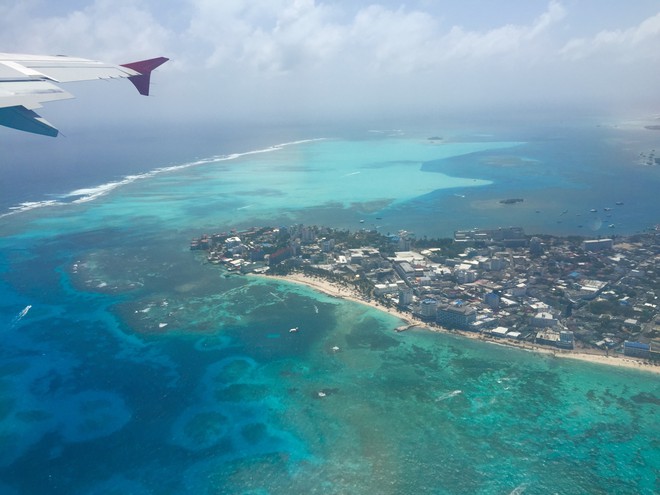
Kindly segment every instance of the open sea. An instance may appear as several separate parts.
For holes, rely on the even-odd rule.
[[[660,146],[660,133],[636,126],[585,123],[536,126],[429,126],[406,129],[298,129],[238,128],[203,130],[84,133],[56,139],[2,132],[0,174],[0,495],[213,494],[275,495],[284,494],[660,494],[660,375],[565,360],[425,331],[393,332],[401,322],[388,313],[320,294],[299,285],[253,277],[229,276],[188,249],[192,236],[260,225],[315,224],[347,229],[375,228],[384,233],[405,229],[423,237],[447,237],[458,229],[517,225],[529,233],[603,237],[641,232],[660,223],[660,166],[646,164]],[[499,203],[506,198],[524,199],[515,205]]]

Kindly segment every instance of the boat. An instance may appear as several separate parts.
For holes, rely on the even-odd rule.
[[[294,327],[290,329],[289,328],[289,333],[293,333],[298,332],[299,328],[300,327]]]
[[[26,316],[29,311],[32,307],[32,305],[28,305],[19,313],[18,318],[19,319],[20,319]]]
[[[624,204],[623,202],[619,201],[615,203],[617,206],[620,206]]]
[[[591,211],[590,212],[594,213],[597,212],[597,209],[593,208],[589,210]]]

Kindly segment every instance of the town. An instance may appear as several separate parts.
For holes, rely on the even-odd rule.
[[[519,227],[457,231],[452,239],[420,239],[405,230],[392,235],[364,229],[353,232],[316,226],[295,225],[288,227],[266,227],[201,236],[191,242],[191,250],[203,250],[209,263],[224,265],[230,272],[286,275],[294,271],[321,278],[354,289],[366,301],[374,300],[385,307],[395,307],[430,325],[470,332],[511,343],[524,342],[553,348],[621,354],[643,360],[660,361],[660,313],[658,309],[660,289],[660,232],[654,231],[630,236],[592,239],[543,235],[529,236]]]

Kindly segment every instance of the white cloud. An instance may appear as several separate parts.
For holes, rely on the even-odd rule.
[[[558,2],[551,2],[547,10],[529,25],[506,25],[482,32],[474,31],[467,31],[460,27],[453,27],[449,34],[445,37],[448,54],[453,57],[460,58],[468,57],[475,58],[488,57],[496,55],[507,55],[514,54],[523,47],[528,49],[530,44],[552,26],[562,20],[566,14],[565,9]]]
[[[205,62],[210,67],[226,64],[240,63],[265,73],[308,69],[326,63],[358,64],[365,70],[379,70],[385,73],[409,73],[430,68],[447,59],[479,58],[515,54],[523,45],[527,46],[564,17],[566,10],[558,3],[553,1],[548,5],[548,9],[529,25],[507,25],[480,32],[467,30],[457,25],[444,30],[438,19],[427,13],[402,7],[392,9],[376,4],[360,8],[351,16],[335,7],[309,0],[266,3],[272,8],[262,8],[258,14],[241,2],[218,3],[207,0],[194,1],[194,10],[187,36],[198,39],[212,50]]]
[[[582,60],[597,55],[612,56],[620,60],[628,61],[643,58],[660,58],[660,13],[646,19],[636,26],[627,29],[607,30],[602,30],[592,37],[588,38],[576,38],[571,40],[560,50],[560,54],[571,60]]]
[[[73,0],[75,8],[40,0],[0,3],[0,45],[4,51],[69,54],[115,62],[162,55],[172,59],[157,75],[158,91],[169,99],[168,112],[203,116],[220,115],[286,116],[363,113],[385,108],[404,113],[435,108],[482,108],[494,103],[503,106],[518,101],[568,105],[597,97],[604,101],[625,98],[634,91],[640,101],[657,93],[650,81],[658,76],[659,59],[660,15],[632,15],[626,5],[627,19],[645,19],[633,27],[616,29],[618,5],[610,3],[599,12],[599,19],[608,21],[609,30],[593,24],[593,8],[603,5],[596,0],[588,7],[551,0],[513,0],[506,6],[484,1],[482,10],[466,12],[459,4],[445,5],[417,0],[399,3],[395,0],[176,0],[168,3],[157,0]],[[621,70],[619,62],[625,61],[627,70]],[[467,2],[473,8],[476,0]]]
[[[109,61],[124,61],[128,52],[133,57],[149,56],[160,50],[170,36],[170,32],[163,28],[150,12],[147,6],[138,1],[120,0],[98,0],[82,8],[75,9],[60,15],[48,15],[43,13],[49,11],[38,1],[27,2],[27,9],[20,1],[18,7],[7,9],[1,13],[5,19],[2,25],[6,33],[0,38],[3,42],[4,49],[30,53],[65,54],[103,59]]]

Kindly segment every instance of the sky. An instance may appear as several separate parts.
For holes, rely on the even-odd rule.
[[[123,82],[68,84],[65,88],[78,96],[77,103],[53,102],[40,113],[61,127],[62,119],[83,118],[92,123],[102,117],[109,121],[157,119],[162,122],[251,121],[296,122],[386,117],[438,117],[460,113],[498,115],[549,111],[566,111],[625,117],[660,114],[660,3],[656,0],[410,0],[172,0],[165,2],[158,0],[0,0],[0,51],[10,52],[69,55],[120,63],[163,55],[172,59],[154,73],[153,101],[143,101],[131,94],[132,88]]]

